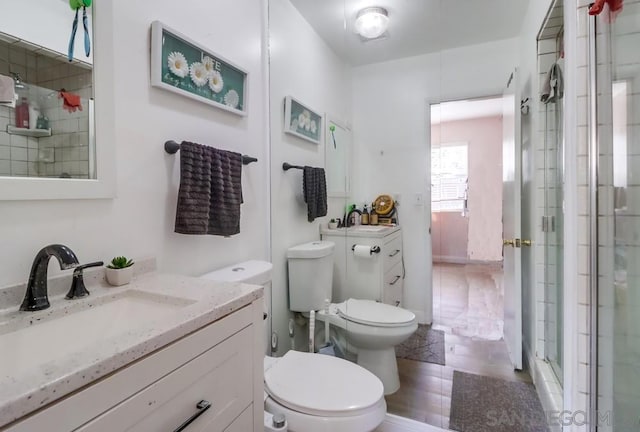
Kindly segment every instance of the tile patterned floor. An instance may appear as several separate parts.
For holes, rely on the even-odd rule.
[[[448,429],[453,375],[454,370],[512,380],[531,382],[528,372],[515,372],[510,362],[506,346],[502,338],[502,312],[503,292],[501,267],[493,265],[448,265],[434,265],[434,328],[445,331],[446,366],[403,359],[398,359],[401,387],[399,391],[386,398],[389,413]]]

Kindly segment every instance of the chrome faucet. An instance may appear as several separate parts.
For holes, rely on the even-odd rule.
[[[34,259],[27,285],[25,297],[19,309],[23,311],[36,311],[46,309],[50,306],[48,298],[47,283],[47,277],[48,263],[51,256],[56,257],[62,270],[74,268],[79,264],[78,259],[71,249],[66,246],[58,244],[53,244],[45,247],[40,250]]]

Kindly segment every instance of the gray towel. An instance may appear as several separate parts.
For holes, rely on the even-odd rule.
[[[562,70],[558,63],[554,63],[547,75],[543,87],[541,97],[541,101],[546,104],[555,103],[564,97],[564,80]]]
[[[0,103],[8,105],[15,107],[15,83],[12,77],[0,75]]]
[[[303,187],[304,199],[308,207],[308,221],[311,222],[317,217],[326,216],[327,212],[327,197],[325,171],[323,168],[316,168],[308,166],[305,166],[303,172]]]
[[[241,172],[242,168],[242,158],[241,154],[185,141],[181,143],[180,154],[180,166],[181,172],[175,226],[175,232],[183,234],[203,234],[228,236],[240,233],[240,206],[242,202]]]

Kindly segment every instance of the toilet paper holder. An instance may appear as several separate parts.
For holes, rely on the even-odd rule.
[[[381,248],[380,247],[376,245],[377,246],[371,246],[370,251],[370,255],[376,254],[381,252]],[[356,244],[353,244],[351,250],[354,251],[355,251]]]

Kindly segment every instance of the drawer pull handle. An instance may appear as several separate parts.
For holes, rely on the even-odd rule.
[[[398,282],[401,277],[402,276],[396,276],[394,280],[391,283],[390,281],[390,285],[394,285]]]
[[[389,254],[389,257],[393,257],[397,255],[397,254],[401,252],[401,250],[396,249],[393,253]]]
[[[205,400],[201,400],[195,407],[199,410],[194,414],[177,428],[173,432],[180,432],[184,430],[193,422],[200,416],[206,412],[211,406],[211,403]]]

